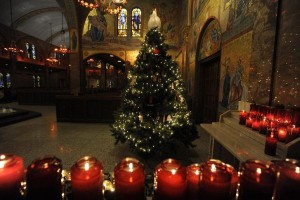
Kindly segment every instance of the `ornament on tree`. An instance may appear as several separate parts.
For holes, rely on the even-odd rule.
[[[159,56],[160,51],[158,50],[160,49],[154,48],[152,51],[153,54],[157,56],[158,54]]]
[[[150,16],[150,18],[148,22],[148,27],[149,31],[150,29],[158,27],[159,29],[161,26],[161,21],[159,17],[157,15],[156,7],[153,11],[153,12]]]

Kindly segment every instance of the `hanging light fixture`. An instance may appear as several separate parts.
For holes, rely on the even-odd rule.
[[[60,34],[61,38],[61,42],[59,46],[59,48],[55,48],[55,50],[54,48],[55,52],[62,54],[66,54],[70,52],[70,50],[66,47],[65,38],[64,36],[65,32],[63,25],[63,11],[62,14],[62,28]]]
[[[50,57],[46,59],[47,61],[53,63],[51,64],[56,63],[58,62],[58,59],[55,58],[57,57],[53,54],[56,52],[50,52]],[[50,45],[52,45],[52,23],[50,23],[50,28],[51,32],[50,39]]]
[[[16,55],[15,54],[20,52],[23,53],[23,50],[18,48],[16,44],[15,37],[15,32],[13,23],[12,14],[13,16],[12,11],[12,0],[10,0],[10,11],[11,27],[11,39],[9,47],[4,48],[4,50],[5,50],[12,54],[12,55]]]
[[[92,9],[97,8],[101,11],[106,14],[118,14],[122,8],[127,2],[127,0],[94,0],[94,3],[90,3],[85,1],[86,0],[78,0],[79,4],[84,7]]]

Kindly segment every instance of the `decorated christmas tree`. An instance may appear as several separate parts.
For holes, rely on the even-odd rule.
[[[195,146],[192,143],[198,136],[197,130],[191,120],[191,114],[187,107],[184,84],[179,72],[177,63],[173,61],[171,56],[167,55],[168,45],[164,43],[164,37],[160,30],[160,22],[155,10],[150,17],[148,25],[149,30],[146,35],[145,40],[135,62],[134,67],[128,71],[128,84],[124,90],[122,96],[122,101],[120,110],[116,114],[115,121],[112,125],[112,129],[113,135],[116,139],[116,143],[121,142],[123,143],[128,142],[134,149],[143,154],[148,155],[179,143],[180,142],[189,147]]]

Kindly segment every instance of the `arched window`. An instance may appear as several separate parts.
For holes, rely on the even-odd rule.
[[[11,77],[9,73],[8,74],[7,72],[6,77],[7,88],[10,88],[11,86]]]
[[[28,42],[25,43],[26,50],[26,54],[27,58],[30,58],[31,56],[31,51],[30,46]]]
[[[3,75],[4,74],[0,73],[0,88],[4,88],[4,80]]]
[[[132,21],[131,25],[132,37],[141,37],[141,21],[142,13],[140,8],[133,8],[131,13]]]
[[[36,51],[35,46],[36,45],[32,44],[32,58],[35,59],[36,59]]]
[[[121,37],[126,37],[127,35],[127,22],[128,24],[127,15],[127,9],[123,8],[122,8],[118,15],[118,28],[117,26],[118,32],[118,36]]]

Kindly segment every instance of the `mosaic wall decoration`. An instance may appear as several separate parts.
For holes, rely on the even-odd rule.
[[[199,58],[200,60],[205,58],[215,53],[220,50],[221,36],[221,30],[219,25],[217,21],[216,20],[212,20],[206,28],[201,40],[199,52]]]
[[[300,53],[299,49],[300,43],[300,28],[299,24],[300,14],[299,7],[300,9],[300,1],[293,0],[295,1],[283,1],[282,7],[281,20],[281,25],[279,34],[279,38],[277,59],[277,64],[276,68],[277,70],[274,88],[274,93],[273,104],[283,104],[287,107],[300,107],[300,58]]]
[[[250,61],[252,40],[252,31],[247,33],[224,45],[222,49],[221,61],[219,98],[220,106],[221,107],[229,109],[237,108],[238,101],[243,101],[247,100],[249,80]]]
[[[196,19],[200,12],[204,4],[207,0],[193,0],[192,11],[192,18],[193,20]]]

